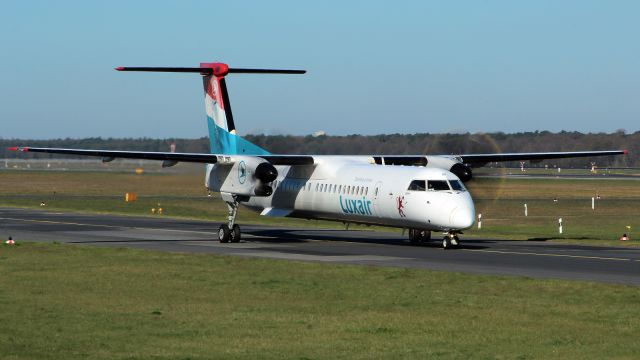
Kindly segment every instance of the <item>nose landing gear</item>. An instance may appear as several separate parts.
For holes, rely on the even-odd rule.
[[[459,238],[456,234],[461,234],[461,232],[457,232],[451,231],[447,233],[446,232],[443,239],[442,244],[443,249],[449,249],[455,247],[457,247],[456,248],[460,246],[460,242]]]

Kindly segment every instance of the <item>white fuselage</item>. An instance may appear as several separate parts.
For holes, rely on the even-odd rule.
[[[360,157],[314,156],[315,165],[277,166],[278,176],[271,184],[274,194],[265,197],[253,196],[247,197],[243,204],[268,216],[284,216],[314,219],[321,219],[437,231],[456,231],[471,227],[475,219],[474,204],[469,193],[455,175],[445,169],[408,166],[376,165],[362,161]],[[238,170],[236,165],[208,165],[206,184],[210,190],[219,191],[224,195],[237,192],[242,185],[238,183]],[[242,182],[246,186],[248,173]],[[428,189],[434,185],[436,189]]]

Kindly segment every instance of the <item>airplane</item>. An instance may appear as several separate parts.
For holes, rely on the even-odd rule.
[[[228,221],[218,228],[218,240],[222,243],[241,241],[241,230],[236,220],[238,207],[242,205],[259,212],[264,216],[328,220],[408,229],[409,240],[414,244],[431,240],[431,232],[443,232],[442,245],[444,249],[460,246],[459,233],[473,226],[475,219],[474,201],[463,184],[473,178],[471,166],[482,166],[491,162],[516,161],[603,156],[627,154],[626,150],[568,152],[510,153],[442,155],[287,155],[273,154],[238,135],[232,113],[225,77],[230,74],[305,74],[306,70],[289,70],[233,68],[224,63],[200,63],[200,67],[116,67],[117,71],[192,73],[201,75],[203,80],[204,97],[210,144],[210,153],[153,152],[29,147],[17,146],[8,149],[23,152],[36,152],[101,157],[105,163],[120,158],[160,160],[163,167],[173,166],[180,162],[206,163],[205,186],[209,191],[219,192],[228,209]]]

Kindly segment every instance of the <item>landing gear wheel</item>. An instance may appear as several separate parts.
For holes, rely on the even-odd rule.
[[[239,225],[235,224],[234,224],[230,232],[230,240],[233,244],[234,243],[240,242],[241,238],[241,231]]]
[[[422,243],[430,241],[431,237],[431,232],[427,230],[413,229],[409,229],[409,241],[413,244],[415,244]]]
[[[459,247],[460,246],[460,242],[458,236],[453,236],[453,238],[451,240],[451,244],[456,247]]]
[[[228,243],[230,240],[230,233],[231,233],[229,228],[228,225],[224,224],[219,227],[218,236],[220,243]]]
[[[443,239],[442,246],[444,250],[451,248],[452,244],[450,239],[449,236],[445,236]]]
[[[409,239],[410,243],[415,244],[419,243],[421,240],[420,231],[415,229],[409,229]]]

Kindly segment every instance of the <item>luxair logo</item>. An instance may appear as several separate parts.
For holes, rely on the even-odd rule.
[[[239,163],[238,170],[238,179],[240,184],[244,184],[244,183],[246,180],[247,174],[246,165],[244,161],[242,161]]]
[[[344,199],[340,195],[339,199],[342,211],[346,214],[351,214],[372,215],[371,207],[371,202],[364,197],[361,199]]]

